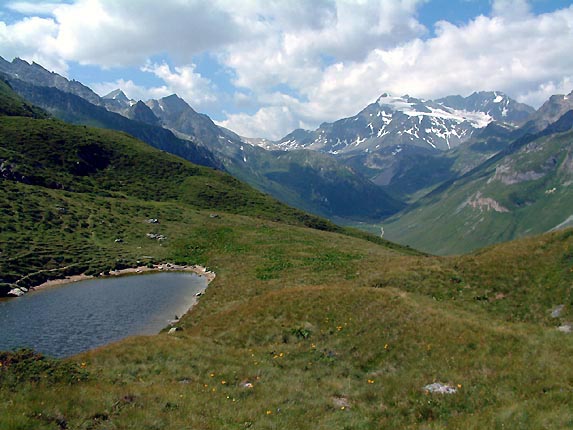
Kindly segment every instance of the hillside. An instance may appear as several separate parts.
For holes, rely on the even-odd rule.
[[[304,151],[296,155],[288,155],[289,163],[285,163],[280,152],[273,153],[248,143],[232,132],[220,129],[208,116],[198,113],[181,98],[173,95],[157,100],[149,100],[146,104],[129,100],[121,90],[114,91],[102,98],[93,99],[98,96],[86,87],[76,82],[72,82],[39,66],[16,59],[13,63],[0,62],[0,69],[12,74],[6,77],[16,92],[25,99],[43,108],[55,116],[69,123],[101,127],[125,132],[157,148],[180,156],[192,162],[230,172],[235,177],[289,205],[325,217],[348,217],[361,220],[375,221],[381,216],[389,216],[404,207],[403,203],[391,197],[383,190],[355,171],[339,163],[328,155],[314,154]],[[311,184],[311,189],[301,189],[301,184]]]
[[[0,115],[12,116],[35,117],[47,117],[48,115],[40,109],[23,101],[18,95],[14,93],[10,85],[4,80],[2,75],[0,75]]]
[[[137,260],[135,244],[118,246],[113,240],[126,236],[131,229],[137,230],[143,242],[150,242],[144,237],[149,227],[143,221],[165,212],[169,204],[184,205],[176,213],[220,211],[336,231],[343,231],[326,221],[285,206],[241,183],[227,174],[189,163],[179,158],[157,150],[125,134],[82,126],[71,126],[58,120],[45,118],[46,114],[41,112],[40,117],[0,116],[0,178],[2,182],[1,206],[3,216],[2,233],[3,254],[11,257],[2,259],[0,270],[5,283],[11,283],[23,276],[39,271],[26,282],[32,283],[48,276],[62,275],[55,269],[73,264],[66,273],[74,273],[117,265],[130,264]],[[2,94],[11,95],[12,111],[28,113],[29,106],[16,96],[5,86]],[[53,253],[69,247],[70,239],[74,243],[66,252],[67,257],[54,258]]]
[[[53,115],[69,123],[79,124],[125,132],[157,148],[177,155],[197,164],[221,169],[222,165],[208,149],[189,141],[177,138],[173,133],[159,126],[132,120],[114,112],[109,111],[101,106],[95,105],[80,96],[66,92],[54,87],[45,87],[31,84],[19,79],[9,78],[10,86],[22,97],[29,102],[44,109]]]
[[[573,112],[570,111],[542,132],[516,141],[498,154],[460,178],[449,182],[419,201],[405,212],[387,221],[384,226],[387,238],[427,251],[441,254],[462,253],[488,245],[570,226],[573,218],[573,157],[572,136]]]

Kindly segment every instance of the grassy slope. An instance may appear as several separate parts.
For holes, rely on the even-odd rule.
[[[40,109],[25,102],[13,92],[9,84],[4,79],[4,75],[0,74],[0,115],[9,115],[13,116],[16,115],[26,117],[45,117],[48,115]]]
[[[13,133],[1,142],[17,173],[26,173],[31,159],[36,165],[35,180],[28,184],[3,179],[1,239],[4,264],[19,276],[36,270],[78,264],[97,270],[151,256],[154,260],[205,264],[219,275],[194,309],[182,319],[180,333],[138,337],[71,358],[63,363],[32,359],[16,364],[0,353],[0,396],[10,401],[0,402],[0,429],[180,429],[295,428],[300,429],[365,428],[565,428],[573,426],[573,371],[570,365],[573,337],[555,330],[555,325],[572,316],[573,234],[564,232],[504,245],[458,259],[405,254],[403,249],[333,231],[303,228],[306,222],[333,230],[337,229],[278,204],[219,173],[197,167],[152,150],[123,135],[67,126],[56,121],[13,119],[4,121],[1,131]],[[82,141],[107,149],[112,166],[81,176],[89,166],[82,164]],[[430,395],[421,388],[434,380],[459,385],[459,393],[450,396]],[[17,145],[12,138],[17,129],[41,133],[43,140],[23,139]],[[559,304],[566,304],[562,319],[549,319],[549,310]],[[144,236],[152,230],[169,238],[161,244]],[[57,143],[59,150],[50,152],[37,146]],[[144,223],[150,216],[160,218],[158,226]],[[59,132],[64,138],[50,139]],[[120,235],[124,243],[113,242]]]
[[[334,234],[226,214],[218,220],[206,217],[194,219],[194,234],[182,235],[172,247],[173,256],[181,258],[201,246],[203,260],[219,274],[198,306],[180,322],[184,330],[174,335],[135,338],[70,359],[70,363],[85,363],[90,380],[76,384],[20,383],[11,400],[0,405],[0,428],[58,428],[54,421],[62,416],[71,428],[202,428],[206,429],[257,428],[466,428],[568,428],[573,422],[569,405],[573,398],[573,372],[569,364],[573,346],[572,336],[557,332],[545,316],[551,308],[542,308],[537,319],[537,296],[554,294],[555,285],[564,282],[570,293],[571,275],[554,272],[554,268],[571,268],[572,235],[538,239],[547,245],[544,263],[534,266],[554,275],[539,289],[535,283],[529,287],[538,294],[530,299],[511,294],[518,282],[510,275],[529,268],[520,260],[540,243],[517,243],[502,252],[508,272],[503,278],[498,271],[484,272],[482,267],[500,256],[492,250],[460,260],[400,256],[377,245]],[[498,300],[476,300],[473,284],[483,283],[492,288],[507,288],[509,297]],[[427,395],[421,387],[436,380],[462,386],[454,396]],[[505,321],[516,319],[512,312],[498,306],[501,301],[529,311],[528,323]],[[553,304],[564,303],[563,295],[555,294]],[[252,389],[241,386],[245,381],[254,384]],[[463,273],[461,281],[451,275]],[[570,298],[565,303],[570,310]]]
[[[192,214],[201,211],[223,211],[335,231],[342,229],[321,219],[287,207],[248,187],[224,173],[193,165],[178,158],[158,151],[126,135],[110,131],[70,126],[59,121],[18,117],[0,117],[0,157],[7,168],[3,174],[0,206],[3,222],[0,226],[2,249],[7,258],[0,261],[0,268],[5,282],[12,282],[31,272],[45,271],[21,285],[37,282],[46,277],[61,274],[47,271],[72,264],[66,274],[134,264],[141,252],[137,250],[141,242],[150,241],[144,235],[149,232],[161,233],[165,230],[162,224],[153,227],[145,223],[147,218],[184,219],[192,223]],[[131,244],[117,245],[114,239],[137,236]],[[54,258],[54,252],[67,246],[70,250]],[[164,255],[160,248],[153,254]]]
[[[573,214],[573,181],[571,137],[573,133],[567,132],[539,138],[506,157],[467,178],[462,179],[440,193],[428,196],[412,209],[387,221],[384,226],[387,238],[433,253],[446,254],[467,252],[488,245],[550,230],[563,222]],[[508,212],[499,212],[482,208],[471,208],[466,202],[475,197],[478,192],[485,198],[495,199]],[[522,174],[516,183],[502,184],[496,176],[496,169],[506,175]],[[528,176],[534,173],[541,177]]]

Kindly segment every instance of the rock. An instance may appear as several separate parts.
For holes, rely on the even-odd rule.
[[[565,306],[564,304],[561,304],[557,306],[551,311],[551,317],[554,318],[558,318],[561,316]]]
[[[25,293],[22,289],[18,288],[13,288],[15,289],[12,289],[6,294],[11,295],[17,297],[19,297],[25,294]]]
[[[168,334],[173,334],[178,331],[180,331],[182,330],[178,327],[173,327],[169,329]]]
[[[114,242],[117,243],[123,243],[123,239],[120,238],[116,238]]]
[[[216,219],[214,218],[219,218],[221,217],[217,214],[210,214],[210,218]]]
[[[334,396],[332,399],[334,406],[341,409],[346,409],[351,407],[350,403],[348,398],[343,396]]]
[[[151,239],[154,239],[160,241],[167,239],[167,237],[163,235],[159,234],[151,233],[147,233],[146,236],[147,237]]]
[[[558,332],[559,331],[565,333],[569,333],[573,332],[573,324],[569,323],[567,323],[557,327]]]
[[[424,390],[430,392],[430,393],[449,394],[453,394],[457,392],[456,388],[449,385],[444,384],[437,382],[435,383],[429,384],[423,387]]]
[[[159,222],[160,221],[156,218],[151,218],[145,221],[148,223],[151,224],[158,224]]]

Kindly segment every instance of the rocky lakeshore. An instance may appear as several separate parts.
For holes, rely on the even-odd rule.
[[[215,273],[202,266],[192,265],[193,266],[184,265],[180,265],[169,263],[164,263],[151,266],[141,266],[106,272],[102,272],[97,276],[83,274],[67,276],[63,278],[53,279],[44,282],[38,285],[29,288],[21,287],[14,287],[8,293],[7,297],[16,297],[24,295],[29,291],[42,289],[65,284],[77,282],[90,279],[123,276],[147,273],[171,271],[178,272],[190,272],[206,278],[208,284],[216,277]]]

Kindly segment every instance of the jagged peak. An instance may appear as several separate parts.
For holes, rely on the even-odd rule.
[[[101,98],[106,99],[111,99],[128,102],[130,100],[129,99],[124,92],[120,89],[117,89],[112,91],[106,95]]]
[[[159,100],[159,104],[165,108],[172,109],[178,111],[190,110],[195,112],[191,106],[181,97],[174,93],[168,96],[164,97]]]
[[[184,99],[179,96],[175,93],[171,94],[160,99],[161,100],[171,102],[176,101],[187,104]]]
[[[31,64],[19,57],[15,57],[12,61],[12,64],[18,64],[23,63],[27,65],[29,65]]]

